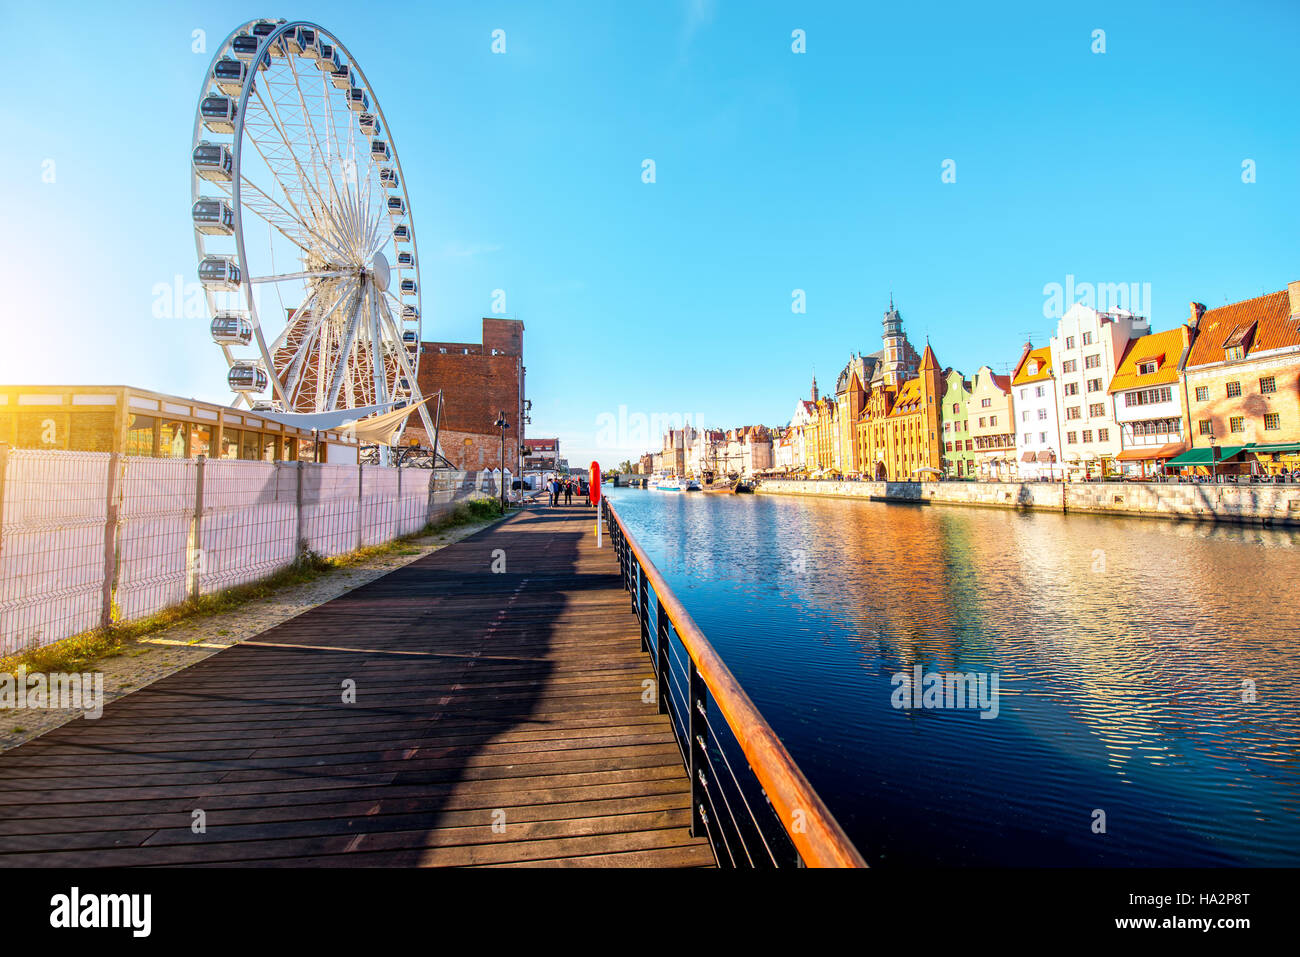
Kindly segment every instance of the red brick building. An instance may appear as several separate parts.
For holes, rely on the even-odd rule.
[[[525,368],[523,364],[523,324],[520,320],[483,317],[481,343],[445,342],[422,342],[417,380],[422,396],[432,396],[442,389],[443,395],[439,442],[441,452],[455,467],[472,470],[496,468],[500,465],[501,431],[493,425],[500,411],[505,411],[508,426],[505,437],[505,464],[513,472],[518,472],[525,406]],[[428,447],[433,437],[427,436],[418,415],[412,415],[405,434],[407,439]],[[436,398],[428,403],[432,419],[436,413]]]

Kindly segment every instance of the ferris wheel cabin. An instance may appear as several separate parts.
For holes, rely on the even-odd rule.
[[[252,33],[254,37],[258,39],[259,43],[263,42],[270,34],[274,32],[284,20],[278,22],[266,21],[261,21],[254,25]],[[269,55],[280,56],[285,56],[285,51],[278,42],[268,51]]]
[[[213,66],[213,78],[222,92],[230,96],[236,96],[240,94],[247,72],[247,65],[242,61],[228,57],[224,57]]]
[[[214,317],[210,326],[211,335],[215,343],[221,345],[232,345],[246,346],[251,343],[253,336],[252,324],[242,314],[233,312],[221,312]]]
[[[291,53],[311,59],[316,59],[321,55],[317,35],[314,29],[306,27],[300,27],[287,36],[286,44]]]
[[[393,231],[394,238],[396,242],[410,242],[410,233],[408,227],[404,224],[398,224]]]
[[[235,120],[238,108],[232,97],[212,95],[204,98],[201,103],[200,110],[204,125],[210,132],[231,134],[235,129]]]
[[[335,87],[341,90],[346,90],[356,86],[355,78],[351,69],[345,65],[340,65],[331,71],[331,81]]]
[[[212,182],[228,182],[232,179],[233,161],[232,152],[227,145],[201,141],[191,155],[197,175]]]
[[[389,189],[395,189],[399,187],[399,179],[395,170],[390,168],[380,168],[380,181],[382,186]]]
[[[332,45],[322,41],[319,46],[320,52],[316,62],[317,68],[323,72],[331,74],[342,66],[342,57]]]
[[[240,34],[231,41],[231,50],[235,57],[246,62],[251,62],[256,58],[261,39],[249,34]]]
[[[410,278],[401,280],[400,285],[400,292],[405,295],[415,294],[417,291],[417,284],[415,280]]]
[[[377,161],[390,162],[392,158],[390,149],[385,141],[376,139],[372,141],[370,151],[372,158]]]
[[[362,132],[372,138],[380,133],[381,129],[381,125],[379,120],[376,115],[369,113],[363,112],[359,118],[359,124]]]
[[[408,251],[400,251],[397,256],[397,263],[398,267],[411,267],[415,266],[415,259],[414,254]]]
[[[192,206],[192,217],[195,228],[202,233],[210,235],[233,235],[233,209],[225,199],[202,197]]]
[[[347,93],[349,107],[354,111],[359,113],[369,109],[370,104],[368,97],[363,90],[353,87]]]
[[[408,346],[413,346],[418,345],[418,333],[414,330],[407,330],[402,333],[403,343]]]
[[[390,196],[387,201],[387,209],[390,214],[401,215],[405,214],[405,204],[404,199],[400,196]]]
[[[265,391],[269,383],[266,372],[257,364],[250,362],[238,362],[231,366],[228,376],[228,384],[232,391],[242,393],[259,393]]]
[[[402,308],[402,317],[403,321],[418,321],[420,316],[418,307],[411,305],[404,305]]]
[[[208,256],[201,261],[198,272],[200,281],[208,290],[231,292],[238,290],[241,276],[239,266],[228,258],[223,256]]]

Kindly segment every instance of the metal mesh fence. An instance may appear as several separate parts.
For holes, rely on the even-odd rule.
[[[453,503],[496,491],[492,474],[303,463],[122,457],[106,453],[12,450],[0,446],[0,654],[46,644],[113,622],[137,619],[198,596],[257,580],[288,566],[308,551],[329,557],[412,534],[447,512]]]

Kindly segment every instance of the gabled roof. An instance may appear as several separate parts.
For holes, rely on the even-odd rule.
[[[1017,386],[1042,381],[1051,377],[1051,353],[1050,346],[1044,346],[1037,349],[1031,349],[1023,356],[1013,375],[1013,384]],[[1038,363],[1038,371],[1032,374],[1028,371],[1032,360]]]
[[[1107,392],[1115,392],[1157,385],[1169,385],[1179,381],[1178,363],[1187,344],[1190,333],[1186,326],[1180,326],[1173,329],[1140,337],[1130,341],[1111,381]],[[1158,364],[1156,371],[1145,375],[1138,375],[1138,365],[1155,360]]]
[[[1186,363],[1187,368],[1223,362],[1225,346],[1235,337],[1244,337],[1252,324],[1256,326],[1247,353],[1247,357],[1263,351],[1300,346],[1300,324],[1291,318],[1288,292],[1284,289],[1277,292],[1208,310],[1202,316],[1197,326],[1197,333]]]
[[[924,394],[922,379],[918,377],[908,380],[901,385],[896,396],[892,407],[889,413],[890,417],[912,414],[917,411]]]

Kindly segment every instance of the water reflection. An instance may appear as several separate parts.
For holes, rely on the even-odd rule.
[[[1300,618],[1292,594],[1300,569],[1296,532],[1147,520],[769,496],[735,496],[615,490],[620,511],[870,862],[892,864],[1300,864],[1300,654]],[[971,710],[897,710],[890,705],[890,676],[920,664],[926,671],[999,673],[1000,717],[983,721]],[[1253,681],[1259,700],[1242,703],[1245,681]],[[1106,833],[1093,833],[1097,811],[1105,812]]]

